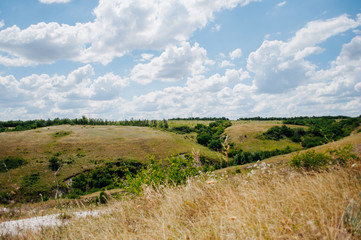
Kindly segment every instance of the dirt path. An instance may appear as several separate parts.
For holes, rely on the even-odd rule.
[[[91,211],[75,212],[67,215],[71,217],[68,220],[65,216],[64,219],[60,214],[44,215],[46,216],[35,217],[24,219],[9,221],[4,222],[0,223],[0,236],[5,235],[20,235],[24,234],[28,230],[37,231],[44,227],[53,227],[60,226],[69,222],[69,220],[75,218],[83,218],[89,216],[98,216],[105,213],[105,211],[93,210],[95,211]]]

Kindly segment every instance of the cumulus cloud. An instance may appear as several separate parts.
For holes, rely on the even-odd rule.
[[[224,60],[222,61],[220,66],[223,68],[227,67],[234,66],[234,64],[227,60]]]
[[[46,74],[34,74],[17,80],[13,75],[4,76],[0,76],[0,90],[2,93],[0,97],[0,108],[2,113],[10,111],[22,111],[22,116],[32,118],[38,116],[42,118],[49,117],[53,114],[58,116],[62,113],[69,113],[69,110],[73,115],[77,110],[88,109],[93,106],[97,106],[101,108],[106,108],[106,104],[110,102],[122,102],[121,92],[129,83],[128,79],[116,75],[112,73],[108,73],[102,76],[95,78],[94,68],[88,64],[73,71],[67,75],[56,75],[50,76]],[[8,116],[0,114],[3,119],[8,119]]]
[[[164,52],[158,57],[154,57],[149,63],[142,63],[138,64],[132,69],[130,79],[139,83],[143,84],[147,84],[155,80],[163,81],[168,82],[177,81],[186,77],[190,75],[195,75],[203,73],[206,70],[205,65],[209,63],[207,56],[206,50],[202,48],[196,43],[192,47],[188,42],[184,42],[178,47],[174,46],[170,46],[166,48]]]
[[[152,54],[146,53],[145,53],[141,54],[142,59],[140,60],[144,62],[144,61],[148,61],[152,58],[153,58],[154,55]]]
[[[317,29],[322,32],[331,25],[339,30],[327,35],[330,37],[341,33],[358,25],[357,20],[347,19],[342,16],[338,18],[322,21],[311,22],[297,32],[295,36],[287,42],[279,41],[264,41],[260,48],[249,56],[247,69],[227,69],[223,75],[215,74],[208,77],[201,74],[189,77],[184,87],[173,87],[160,90],[136,97],[129,103],[132,112],[147,117],[156,116],[165,117],[188,116],[192,113],[201,116],[224,116],[232,118],[237,118],[241,116],[288,116],[311,115],[337,115],[342,114],[355,116],[359,115],[359,110],[361,106],[361,82],[359,76],[361,76],[361,36],[356,36],[348,43],[344,44],[339,55],[327,69],[320,69],[305,59],[308,56],[325,51],[317,46],[322,40],[311,39],[313,34],[318,35]],[[341,25],[348,21],[349,27],[338,27],[336,21]],[[252,84],[247,83],[246,79],[252,79],[254,74],[254,80]],[[296,38],[310,36],[307,41]],[[306,29],[314,33],[308,35]],[[295,42],[299,42],[299,48]]]
[[[187,40],[195,30],[203,28],[213,17],[214,13],[224,9],[230,9],[239,5],[244,6],[256,0],[196,1],[182,1],[172,0],[168,1],[144,0],[118,0],[110,1],[100,0],[98,5],[94,10],[95,21],[85,23],[78,23],[73,26],[55,23],[39,23],[24,29],[14,26],[0,31],[0,49],[12,58],[24,59],[29,62],[37,63],[51,63],[63,59],[78,61],[86,63],[95,62],[107,64],[114,59],[136,49],[147,49],[160,50],[171,44],[176,45]],[[56,2],[56,0],[43,0],[43,2]],[[13,62],[7,60],[6,64],[11,65]]]
[[[280,93],[294,88],[309,81],[317,66],[304,59],[313,54],[317,54],[323,51],[318,45],[333,36],[357,27],[361,25],[361,14],[355,20],[344,15],[338,17],[322,21],[320,20],[310,22],[303,28],[296,32],[295,36],[287,42],[277,40],[271,41],[265,40],[260,48],[250,54],[247,61],[247,69],[254,73],[254,84],[261,93]]]
[[[71,1],[72,0],[39,0],[40,3],[48,4],[57,3],[67,3]]]
[[[238,48],[236,49],[229,54],[231,59],[233,60],[237,58],[240,58],[242,55],[242,50]]]

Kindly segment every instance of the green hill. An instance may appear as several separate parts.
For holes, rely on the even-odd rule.
[[[19,167],[0,172],[0,191],[18,191],[24,184],[24,177],[33,175],[36,176],[38,185],[37,187],[47,191],[56,185],[55,180],[61,181],[81,172],[101,166],[108,162],[121,161],[126,161],[147,162],[149,156],[155,156],[156,159],[162,159],[174,155],[185,153],[190,153],[194,150],[199,150],[201,155],[214,160],[218,159],[217,153],[190,140],[185,136],[169,132],[146,127],[118,126],[81,126],[61,125],[25,131],[0,133],[0,160],[9,157],[16,157],[24,160],[28,163]],[[57,174],[57,179],[54,178],[54,172],[49,167],[49,160],[54,158],[63,163]]]

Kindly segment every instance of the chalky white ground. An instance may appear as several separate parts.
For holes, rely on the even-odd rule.
[[[27,230],[37,231],[44,227],[54,227],[59,226],[68,222],[67,220],[62,220],[58,213],[51,215],[47,215],[43,216],[17,220],[9,221],[4,222],[0,223],[0,236],[6,234],[13,235],[17,235],[21,234]],[[77,212],[71,213],[71,217],[72,216],[76,218],[80,218],[88,216],[98,216],[104,213],[104,211],[100,211],[94,210],[96,211],[91,211]]]

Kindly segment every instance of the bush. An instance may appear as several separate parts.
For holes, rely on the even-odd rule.
[[[205,132],[201,132],[201,133],[197,135],[197,143],[201,144],[202,145],[207,146],[209,143],[212,137],[209,133]]]
[[[223,148],[222,143],[220,139],[215,139],[217,140],[211,140],[209,144],[208,143],[208,148],[209,148],[216,151],[222,151]]]
[[[128,173],[126,177],[126,183],[124,187],[128,191],[134,193],[138,195],[143,191],[143,185],[158,187],[165,184],[176,185],[183,184],[186,182],[187,178],[196,175],[200,169],[194,166],[194,162],[193,158],[187,157],[172,157],[163,161],[156,161],[153,159],[151,159],[151,163],[145,168],[142,169],[135,174]]]
[[[106,204],[108,200],[108,197],[104,191],[101,191],[99,195],[100,196],[95,199],[95,202],[98,206],[98,203],[102,204]]]
[[[351,160],[357,160],[357,156],[351,152],[353,148],[352,145],[346,145],[345,147],[341,148],[341,147],[336,150],[332,151],[331,151],[333,163],[336,164],[344,165]]]
[[[9,157],[6,157],[0,161],[0,172],[6,172],[7,170],[14,169],[26,164],[27,163],[23,158],[17,157],[7,156]]]
[[[324,167],[329,163],[331,159],[330,156],[329,156],[324,153],[317,153],[313,150],[312,150],[301,153],[296,154],[298,155],[293,156],[291,161],[289,162],[290,166],[297,168],[303,168],[307,170],[316,170],[316,171],[323,167]]]
[[[56,138],[60,137],[63,137],[68,135],[72,133],[69,131],[60,131],[55,133],[54,132],[53,137],[58,137]]]
[[[57,171],[60,167],[62,162],[58,157],[54,156],[52,156],[49,160],[49,168],[53,171]]]
[[[184,134],[189,133],[193,130],[188,126],[176,126],[178,127],[174,127],[173,126],[172,131],[177,133],[180,134]]]

